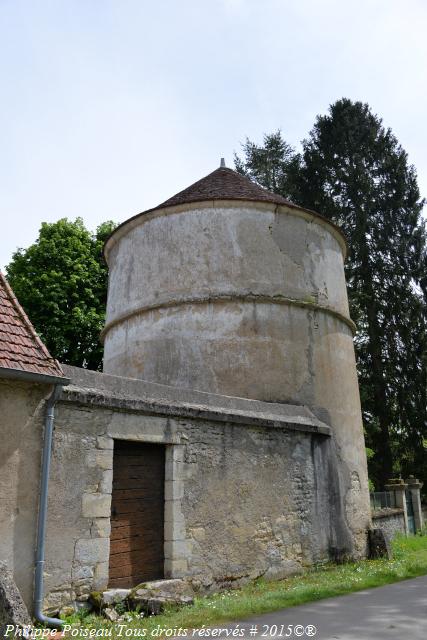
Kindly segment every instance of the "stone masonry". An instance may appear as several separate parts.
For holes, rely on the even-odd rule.
[[[46,587],[46,609],[50,614],[69,602],[87,599],[91,591],[105,589],[108,585],[109,547],[113,449],[115,439],[165,444],[166,450],[165,503],[165,578],[185,578],[197,589],[204,591],[240,583],[256,577],[279,578],[314,563],[327,561],[332,557],[351,553],[350,538],[344,515],[343,499],[335,483],[332,442],[329,429],[302,406],[280,405],[194,392],[176,392],[163,386],[65,367],[73,382],[65,389],[58,405],[53,449],[47,542]]]

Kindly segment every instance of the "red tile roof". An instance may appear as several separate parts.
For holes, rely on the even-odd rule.
[[[284,198],[259,186],[244,176],[229,168],[224,167],[220,167],[164,202],[157,207],[155,209],[198,201],[216,199],[231,199],[270,202],[280,204],[293,204]]]
[[[24,371],[28,373],[46,375],[64,378],[64,374],[59,364],[49,353],[46,347],[37,335],[29,319],[16,298],[4,275],[0,271],[0,378],[2,368]]]

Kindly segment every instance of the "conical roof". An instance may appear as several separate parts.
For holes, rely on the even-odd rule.
[[[28,317],[16,298],[4,275],[0,271],[0,378],[3,369],[63,378],[64,374],[59,364],[50,354],[46,347],[40,339]]]
[[[219,167],[211,173],[170,198],[154,209],[161,208],[194,202],[213,199],[262,201],[280,204],[293,204],[284,198],[257,185],[246,177],[227,167]]]
[[[232,200],[262,202],[288,206],[293,209],[305,212],[324,221],[338,233],[345,254],[346,248],[346,242],[342,231],[332,222],[318,213],[295,204],[281,196],[265,189],[254,183],[248,178],[229,168],[225,167],[221,163],[220,167],[204,177],[157,206],[137,214],[126,220],[117,227],[106,240],[104,246],[104,257],[108,253],[109,249],[115,241],[128,226],[137,223],[140,217],[170,207],[192,203],[213,200]]]

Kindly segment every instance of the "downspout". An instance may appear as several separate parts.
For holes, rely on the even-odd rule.
[[[42,611],[44,596],[44,575],[45,553],[45,541],[48,499],[48,489],[53,433],[55,404],[61,392],[63,385],[69,382],[65,380],[61,383],[56,383],[54,389],[47,401],[44,428],[44,439],[42,465],[41,483],[39,503],[36,556],[35,575],[34,600],[34,616],[36,620],[50,627],[61,627],[66,623],[62,620],[45,616]]]

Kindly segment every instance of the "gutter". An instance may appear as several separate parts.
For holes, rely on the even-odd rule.
[[[50,627],[61,627],[66,623],[62,620],[45,616],[42,611],[44,596],[44,575],[45,553],[45,541],[47,514],[49,473],[50,471],[55,405],[62,391],[62,387],[68,384],[69,380],[65,378],[59,378],[55,385],[54,389],[47,401],[44,428],[44,439],[42,465],[41,485],[39,503],[36,557],[35,572],[34,601],[34,616],[36,620]]]
[[[26,381],[52,384],[64,386],[69,384],[70,380],[63,377],[26,371],[25,370],[2,367],[0,367],[0,378],[11,379]]]

